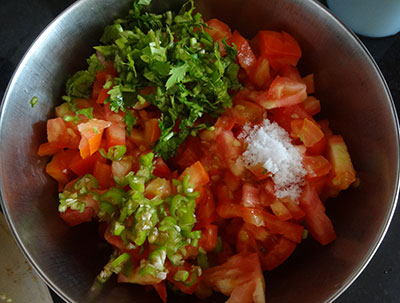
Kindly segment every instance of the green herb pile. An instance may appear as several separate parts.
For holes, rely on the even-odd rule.
[[[241,86],[237,80],[238,65],[234,63],[236,59],[236,49],[224,43],[227,55],[221,56],[219,46],[204,29],[207,25],[202,21],[200,13],[194,13],[193,0],[188,1],[177,15],[169,11],[163,14],[155,14],[145,11],[151,0],[139,0],[134,2],[133,7],[126,18],[117,20],[106,28],[101,39],[102,45],[95,47],[106,59],[112,61],[119,75],[112,83],[105,83],[111,88],[108,93],[109,97],[106,101],[114,112],[132,107],[138,102],[143,103],[147,101],[156,106],[161,112],[160,124],[161,136],[154,149],[156,153],[165,159],[169,158],[175,154],[180,144],[192,133],[208,126],[195,122],[206,113],[216,118],[227,107],[232,106],[229,91],[236,90]],[[94,54],[88,60],[89,66],[87,70],[76,73],[67,83],[67,95],[63,98],[71,103],[74,98],[90,98],[90,93],[96,72],[103,67]],[[156,92],[149,95],[141,95],[141,90],[152,86]]]

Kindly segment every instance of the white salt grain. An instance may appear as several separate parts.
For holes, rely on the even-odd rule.
[[[302,164],[302,156],[296,148],[291,142],[290,138],[287,132],[276,123],[265,119],[261,125],[257,125],[253,129],[250,125],[246,125],[239,137],[245,140],[248,145],[246,150],[239,159],[249,166],[260,164],[266,169],[266,171],[271,173],[275,186],[275,194],[277,198],[283,198],[288,197],[295,201],[298,199],[301,193],[301,187],[304,183],[304,178],[306,172]]]

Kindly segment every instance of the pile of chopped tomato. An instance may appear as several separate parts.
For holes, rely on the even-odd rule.
[[[244,88],[233,95],[233,105],[215,120],[204,116],[204,121],[212,121],[213,126],[189,137],[180,147],[176,156],[166,161],[157,156],[144,165],[160,135],[158,120],[160,116],[158,109],[147,103],[116,113],[110,110],[105,82],[118,75],[111,64],[97,73],[91,98],[74,100],[74,104],[81,110],[93,108],[93,118],[71,111],[66,103],[56,108],[56,117],[47,121],[47,142],[41,145],[38,152],[40,156],[53,156],[45,171],[59,183],[60,199],[64,201],[61,216],[71,227],[98,218],[105,238],[116,250],[108,268],[119,274],[118,281],[154,286],[165,303],[167,297],[166,282],[186,294],[195,294],[201,298],[209,297],[214,289],[230,297],[229,302],[265,302],[265,285],[262,271],[273,270],[288,258],[308,233],[323,246],[331,243],[336,237],[332,223],[325,211],[324,201],[329,197],[334,197],[355,181],[355,173],[344,139],[329,129],[327,120],[317,120],[313,117],[320,112],[320,102],[314,95],[314,74],[302,77],[296,67],[301,55],[299,44],[290,34],[283,32],[261,31],[250,41],[217,19],[208,21],[208,32],[219,45],[222,55],[225,47],[222,40],[237,47],[237,62],[240,66],[239,77]],[[164,205],[165,217],[174,218],[180,222],[174,214],[185,208],[173,209],[173,202],[166,202],[170,196],[193,197],[195,201],[195,220],[189,229],[185,247],[180,247],[178,252],[182,259],[174,265],[174,256],[163,256],[150,233],[139,241],[140,229],[136,234],[135,243],[128,242],[115,222],[111,224],[103,217],[115,210],[116,204],[108,203],[104,197],[122,197],[139,191],[147,202],[159,198]],[[267,117],[286,130],[303,157],[303,165],[307,173],[300,198],[296,202],[289,198],[277,199],[274,192],[274,184],[269,174],[259,165],[249,167],[237,160],[246,149],[244,141],[238,137],[244,125],[258,125]],[[133,213],[124,222],[124,228],[136,228],[140,222]],[[146,167],[151,167],[149,174],[140,185],[134,181]],[[129,131],[125,122],[126,114],[137,121]],[[160,259],[163,270],[154,274],[151,270]],[[160,232],[162,222],[159,214],[159,222],[152,226]],[[149,270],[141,271],[144,263],[153,264]]]

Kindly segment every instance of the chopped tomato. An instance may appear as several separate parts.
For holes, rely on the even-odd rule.
[[[113,183],[112,172],[111,166],[108,164],[100,160],[97,160],[94,165],[93,171],[93,175],[96,179],[98,182],[100,190],[101,189],[106,189],[110,188]]]
[[[71,172],[69,168],[71,161],[76,154],[76,151],[72,150],[67,150],[65,151],[61,151],[55,154],[51,160],[46,166],[46,173],[56,180],[61,184],[65,184],[69,182],[72,178]]]
[[[137,269],[132,270],[132,271],[128,277],[126,277],[123,273],[119,273],[118,278],[118,282],[121,283],[131,283],[143,285],[154,285],[162,282],[162,279],[155,277],[150,274],[141,275],[139,272],[139,267],[135,268]]]
[[[62,149],[58,147],[54,144],[47,142],[44,143],[39,146],[39,147],[37,152],[38,156],[49,156],[54,154],[62,150]]]
[[[161,133],[159,126],[159,122],[158,119],[150,119],[145,122],[145,124],[144,137],[147,144],[150,145],[157,141],[158,141],[159,138]]]
[[[171,178],[171,171],[168,167],[167,165],[161,157],[157,157],[155,160],[153,175],[162,178]]]
[[[307,228],[312,236],[322,245],[326,245],[330,243],[336,239],[336,235],[331,221],[328,217],[325,212],[325,208],[320,200],[316,191],[312,186],[308,185],[304,189],[302,195],[300,199],[300,205],[306,215],[305,217],[306,223]]]
[[[199,246],[203,248],[205,251],[209,252],[213,251],[217,243],[218,232],[218,228],[216,225],[211,224],[203,228],[201,237],[199,241]]]
[[[166,197],[171,195],[172,191],[170,181],[166,179],[162,178],[156,178],[152,180],[146,185],[145,192],[145,194],[147,198],[151,199],[157,196],[163,199],[167,198]]]
[[[193,186],[195,190],[198,190],[202,186],[207,184],[210,180],[207,172],[204,168],[200,161],[198,161],[192,165],[184,170],[182,174],[180,175],[179,179],[182,180],[188,175],[189,177],[189,181],[188,183]]]
[[[269,62],[267,58],[266,58],[262,56],[258,58],[256,62],[253,66],[252,70],[249,76],[250,82],[258,88],[261,89],[267,89],[269,86],[272,80]]]
[[[272,82],[270,87],[268,91],[244,91],[245,96],[250,100],[255,102],[267,109],[271,109],[283,107],[287,107],[293,105],[298,104],[304,101],[307,97],[305,84],[296,81],[289,78],[277,76]]]
[[[312,116],[313,116],[319,113],[321,109],[320,101],[314,97],[313,96],[309,96],[304,100],[303,104],[305,111],[311,115]]]
[[[252,40],[252,45],[258,54],[267,58],[272,68],[278,71],[283,66],[288,64],[296,66],[302,54],[300,47],[297,41],[289,34],[285,32],[265,31],[259,31],[255,38]]]
[[[290,222],[280,220],[275,216],[264,210],[251,208],[244,208],[242,211],[242,216],[244,221],[248,223],[252,224],[256,226],[264,226],[269,230],[275,233],[280,234],[293,241],[297,243],[301,243],[303,232],[304,227]]]
[[[62,118],[58,117],[59,118],[49,119],[47,122],[47,134],[48,142],[52,144],[52,146],[59,148],[77,148],[80,140],[80,136],[74,129],[70,128],[67,124]]]
[[[214,199],[212,192],[207,188],[204,188],[202,191],[197,203],[196,210],[196,228],[200,229],[209,226],[216,218],[216,211]]]
[[[81,212],[77,210],[73,210],[69,208],[64,212],[60,212],[60,217],[70,226],[75,226],[81,224],[85,222],[90,222],[95,216],[96,215],[92,207],[86,207],[83,212]]]
[[[252,208],[257,207],[260,205],[259,188],[248,183],[244,183],[242,189],[242,198],[241,203],[244,207],[248,207]]]
[[[305,213],[304,212],[300,207],[300,206],[296,204],[296,203],[289,199],[285,199],[283,202],[286,207],[290,212],[294,220],[298,221],[304,218],[305,217]]]
[[[217,212],[219,216],[226,219],[229,218],[241,217],[243,208],[240,204],[235,202],[232,198],[232,194],[227,187],[228,186],[223,185],[219,185],[216,190],[216,193],[218,201],[217,208]]]
[[[237,119],[237,124],[244,125],[248,123],[253,123],[257,124],[262,122],[265,111],[266,110],[256,103],[247,101],[243,99],[236,95],[233,101],[234,104],[232,108],[227,110],[227,114]]]
[[[292,219],[292,216],[290,212],[284,204],[279,200],[275,200],[271,205],[270,203],[270,207],[275,216],[279,218],[280,220],[284,221]]]
[[[312,73],[303,78],[303,80],[307,87],[307,94],[311,94],[315,93],[314,76],[314,74]]]
[[[225,130],[220,133],[216,138],[217,154],[225,163],[226,167],[228,167],[234,175],[239,176],[243,173],[245,169],[244,165],[241,161],[237,161],[238,157],[242,154],[243,150],[242,144],[236,139],[231,131]]]
[[[260,264],[257,254],[253,254],[245,255],[237,254],[227,260],[224,264],[206,269],[203,278],[205,284],[209,287],[219,291],[225,295],[230,297],[229,302],[244,303],[265,303],[265,283]]]
[[[228,25],[217,19],[211,19],[205,23],[210,27],[208,28],[204,28],[205,31],[212,37],[214,41],[220,40],[226,38],[230,38],[232,35],[230,27]]]
[[[90,156],[84,159],[83,159],[78,151],[72,159],[69,165],[69,169],[77,175],[82,176],[88,173],[92,173],[93,172],[93,168],[95,164],[97,161],[101,161],[105,162],[106,160],[97,152]]]
[[[237,49],[237,58],[240,65],[247,73],[248,74],[250,74],[254,65],[256,61],[256,58],[247,40],[236,30],[235,30],[229,40],[229,42],[235,45]]]
[[[352,164],[346,145],[342,137],[338,135],[334,135],[328,139],[328,152],[327,156],[332,165],[332,169],[331,173],[333,178],[330,185],[332,189],[340,191],[348,188],[355,180],[355,171]]]
[[[105,135],[107,142],[107,148],[117,145],[126,145],[126,133],[125,126],[120,123],[112,123],[112,125],[106,129],[105,130]]]
[[[191,264],[187,262],[180,266],[172,266],[168,261],[167,265],[168,271],[167,280],[174,285],[181,291],[184,293],[189,294],[193,294],[197,286],[200,282],[202,280],[202,276],[198,275],[197,270],[196,268],[193,268]],[[179,270],[185,270],[189,272],[189,276],[185,282],[181,282],[177,281],[173,278],[174,274]]]
[[[303,165],[307,172],[307,176],[311,178],[323,176],[329,174],[330,171],[332,167],[331,163],[325,158],[323,156],[317,155],[319,156],[303,156]]]
[[[77,125],[82,137],[79,146],[80,152],[83,159],[89,156],[94,154],[99,148],[101,143],[101,140],[104,129],[110,127],[111,123],[107,121],[101,120],[93,119],[88,122]]]

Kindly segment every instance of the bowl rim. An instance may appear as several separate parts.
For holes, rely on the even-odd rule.
[[[390,226],[398,202],[400,187],[399,179],[400,167],[400,126],[395,104],[389,87],[377,63],[369,51],[356,34],[348,27],[325,6],[317,0],[305,0],[316,6],[316,9],[323,12],[336,23],[353,42],[360,47],[368,63],[372,66],[385,90],[386,96],[389,102],[392,121],[395,126],[397,158],[396,159],[396,176],[394,182],[394,189],[392,193],[390,206],[387,211],[386,215],[379,231],[373,244],[365,254],[362,260],[359,264],[337,290],[324,302],[329,303],[334,301],[348,289],[351,285],[360,275],[367,266],[380,246]],[[25,64],[28,61],[35,51],[36,46],[42,43],[57,25],[63,17],[78,8],[85,0],[79,0],[70,5],[60,13],[42,30],[29,47],[18,64],[5,90],[0,108],[0,130],[3,124],[5,108],[7,107],[9,96],[15,83]],[[69,297],[50,280],[42,269],[37,264],[26,248],[19,234],[16,232],[13,221],[9,214],[9,210],[5,198],[2,179],[0,174],[0,202],[6,221],[17,244],[32,267],[40,277],[52,290],[66,302],[73,302]]]

